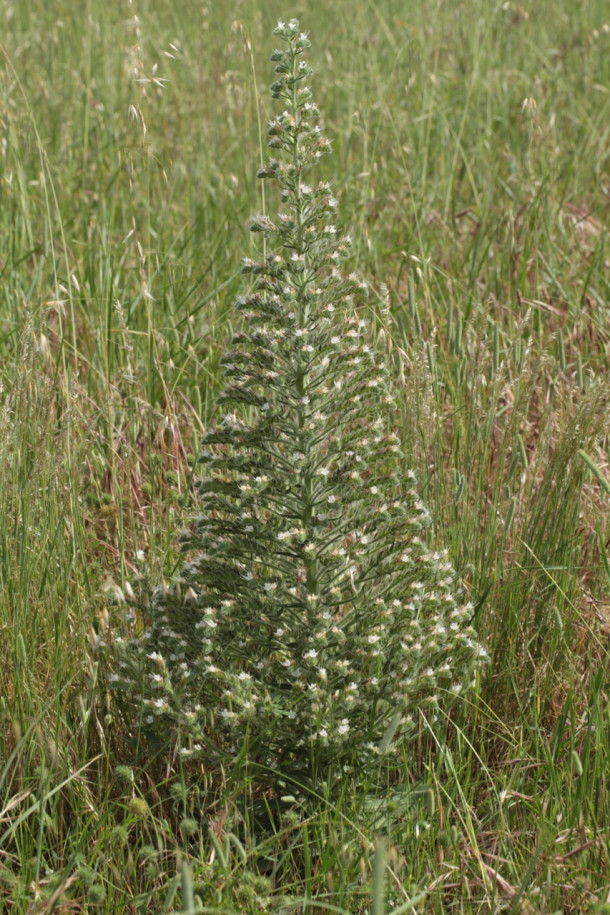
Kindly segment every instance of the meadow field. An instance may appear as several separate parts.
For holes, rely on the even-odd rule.
[[[606,0],[429,0],[296,0],[291,9],[279,3],[148,0],[3,0],[0,20],[0,911],[15,913],[87,912],[570,913],[610,913],[610,9]],[[285,800],[279,820],[248,780],[202,771],[196,779],[176,755],[141,755],[108,694],[97,649],[100,640],[144,625],[129,604],[138,580],[169,581],[177,566],[180,533],[197,509],[195,460],[223,384],[222,356],[240,320],[233,305],[245,286],[240,264],[261,244],[248,230],[250,215],[278,203],[255,175],[265,158],[274,27],[280,17],[297,16],[312,41],[313,91],[334,150],[318,166],[339,201],[339,225],[354,238],[349,263],[369,283],[368,315],[400,394],[395,423],[431,519],[430,546],[446,547],[473,608],[478,639],[491,657],[442,738],[425,724],[404,748],[402,776],[375,793],[347,780],[340,796]]]

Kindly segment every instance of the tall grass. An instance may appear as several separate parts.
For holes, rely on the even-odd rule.
[[[608,637],[610,629],[608,386],[609,325],[608,200],[610,25],[603,0],[517,3],[309,3],[306,9],[236,7],[234,24],[222,4],[130,3],[24,1],[4,4],[0,98],[0,897],[6,911],[192,911],[199,898],[208,911],[541,911],[604,911],[608,903]],[[92,644],[105,625],[117,632],[131,623],[109,600],[127,592],[135,574],[170,575],[176,559],[175,530],[191,500],[192,460],[220,387],[219,360],[232,331],[231,304],[251,213],[260,208],[253,179],[260,157],[257,105],[266,92],[253,84],[278,15],[299,14],[314,38],[316,92],[335,151],[336,190],[345,222],[355,226],[354,260],[379,294],[373,305],[395,377],[403,380],[403,437],[434,518],[436,540],[447,544],[476,609],[476,626],[493,659],[470,702],[453,721],[450,749],[440,753],[426,727],[404,762],[405,784],[417,785],[416,815],[387,823],[372,800],[346,786],[340,802],[321,797],[313,815],[286,799],[273,811],[249,792],[248,779],[205,786],[205,805],[182,788],[179,766],[171,757],[146,768],[115,725],[99,691]]]

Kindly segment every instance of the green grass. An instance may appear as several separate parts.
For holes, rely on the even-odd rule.
[[[0,911],[187,911],[198,894],[208,912],[261,912],[599,912],[610,911],[608,647],[610,634],[609,360],[610,352],[610,21],[605,0],[540,0],[536,3],[315,1],[288,9],[273,0],[254,13],[250,4],[225,4],[24,0],[3,6],[0,83]],[[91,644],[107,625],[118,634],[131,622],[109,599],[143,568],[156,580],[171,574],[177,554],[177,533],[191,504],[191,463],[220,387],[219,359],[230,336],[240,260],[249,250],[248,216],[260,208],[258,109],[266,120],[270,32],[279,16],[297,15],[312,35],[317,97],[336,153],[325,164],[354,237],[354,262],[371,283],[379,332],[404,393],[399,424],[424,497],[475,606],[477,629],[492,658],[471,703],[456,715],[442,747],[423,724],[419,741],[405,751],[403,784],[413,786],[413,815],[401,816],[405,789],[387,806],[347,784],[340,802],[321,798],[304,813],[287,800],[273,816],[243,778],[224,785],[203,780],[197,798],[173,758],[146,763],[124,739],[100,683]],[[134,12],[140,20],[141,52],[135,50]]]

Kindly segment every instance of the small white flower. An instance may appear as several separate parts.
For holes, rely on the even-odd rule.
[[[318,653],[315,649],[311,648],[308,652],[305,653],[304,658],[309,658],[313,659],[317,657]]]

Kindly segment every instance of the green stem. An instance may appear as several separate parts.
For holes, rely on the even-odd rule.
[[[294,120],[294,130],[292,150],[292,160],[295,173],[294,205],[297,230],[296,252],[299,257],[305,257],[306,251],[304,236],[301,190],[301,178],[299,158],[299,140],[300,130],[297,83],[296,79],[298,62],[298,56],[295,52],[292,40],[290,44],[291,57],[292,97],[291,101]],[[295,272],[295,284],[299,309],[299,327],[303,329],[307,326],[306,267],[304,259]],[[301,520],[303,528],[309,533],[312,520],[313,484],[311,473],[307,472],[305,476]],[[305,559],[307,573],[307,588],[311,593],[318,594],[319,590],[317,560]],[[304,397],[307,389],[307,372],[300,364],[296,373],[296,386],[300,398]],[[304,431],[306,410],[302,408],[298,410],[299,430]],[[306,449],[303,435],[300,435],[301,447],[305,454]]]

